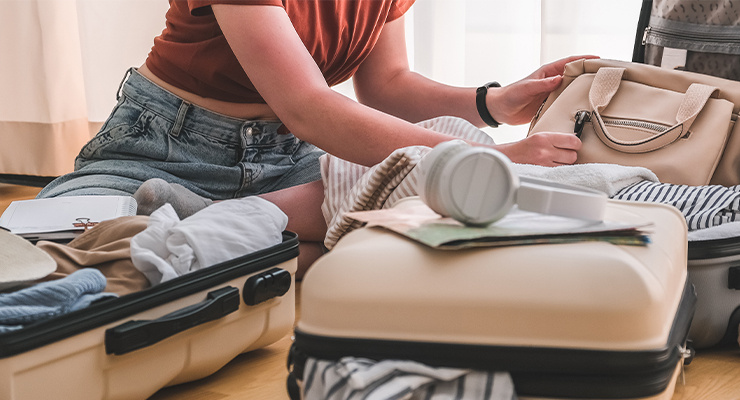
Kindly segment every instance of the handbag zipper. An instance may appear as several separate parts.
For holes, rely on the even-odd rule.
[[[586,122],[590,122],[591,118],[591,113],[587,111],[583,110],[578,110],[575,115],[575,121],[574,132],[576,137],[580,138],[585,124]]]
[[[658,133],[665,131],[669,127],[664,125],[642,121],[623,119],[618,119],[606,117],[602,117],[602,119],[607,126],[626,127],[636,128],[644,130],[652,131]]]
[[[657,133],[661,133],[669,127],[661,124],[637,120],[623,119],[606,117],[602,116],[602,120],[606,126],[627,127],[650,131]],[[579,110],[575,115],[575,121],[574,132],[579,139],[581,135],[586,122],[591,122],[591,112],[584,110]],[[689,136],[689,131],[684,136],[684,138]]]
[[[682,31],[663,27],[655,27],[647,26],[644,31],[641,45],[645,46],[647,43],[648,36],[652,35],[656,37],[680,39],[687,40],[719,43],[740,44],[740,38],[737,33],[732,33],[728,34],[718,33],[691,32],[690,34],[683,33]]]

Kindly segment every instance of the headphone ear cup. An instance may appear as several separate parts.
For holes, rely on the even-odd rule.
[[[422,201],[434,211],[439,214],[445,216],[450,216],[441,203],[441,197],[439,194],[441,182],[442,171],[450,158],[469,146],[464,142],[460,140],[453,140],[438,144],[420,161],[419,166],[421,173],[420,185],[417,191]]]
[[[422,177],[419,192],[421,199],[433,210],[441,215],[451,217],[461,222],[472,225],[487,225],[505,216],[513,206],[519,183],[518,177],[513,173],[510,162],[506,156],[495,150],[480,146],[473,147],[462,141],[444,142],[434,148],[422,161]]]

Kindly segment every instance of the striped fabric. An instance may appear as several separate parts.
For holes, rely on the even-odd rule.
[[[679,185],[642,181],[618,191],[613,198],[622,200],[644,202],[652,202],[672,205],[679,209],[685,217],[690,232],[691,231],[713,227],[729,222],[740,221],[740,185],[728,187],[718,185],[694,186]]]
[[[382,162],[372,167],[367,167],[349,162],[327,154],[320,158],[320,162],[325,198],[321,208],[328,228],[324,244],[327,249],[331,249],[339,238],[350,231],[361,226],[361,223],[344,216],[349,212],[388,208],[401,198],[416,195],[416,176],[413,172],[416,165],[431,148],[423,146],[412,146],[396,150]],[[418,123],[422,127],[450,135],[451,139],[460,138],[487,144],[494,144],[493,140],[484,132],[463,119],[452,117],[440,117]]]
[[[377,362],[368,359],[347,357],[337,361],[329,361],[310,358],[306,362],[303,383],[303,400],[517,400],[512,379],[508,373],[445,368],[435,368],[411,361],[389,360]]]

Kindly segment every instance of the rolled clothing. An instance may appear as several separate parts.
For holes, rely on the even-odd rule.
[[[97,301],[104,299],[118,297],[114,294],[102,292],[106,285],[106,279],[100,271],[90,268],[79,270],[62,279],[41,283],[13,292],[0,294],[0,333],[17,330],[35,322],[46,320],[54,317],[85,308]]]

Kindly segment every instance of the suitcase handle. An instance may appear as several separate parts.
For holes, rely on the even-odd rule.
[[[132,320],[115,327],[107,329],[105,333],[105,345],[107,354],[122,355],[154,344],[175,334],[204,323],[218,319],[239,309],[240,301],[239,290],[234,287],[228,286],[208,293],[206,299],[202,302],[185,307],[154,320]]]

